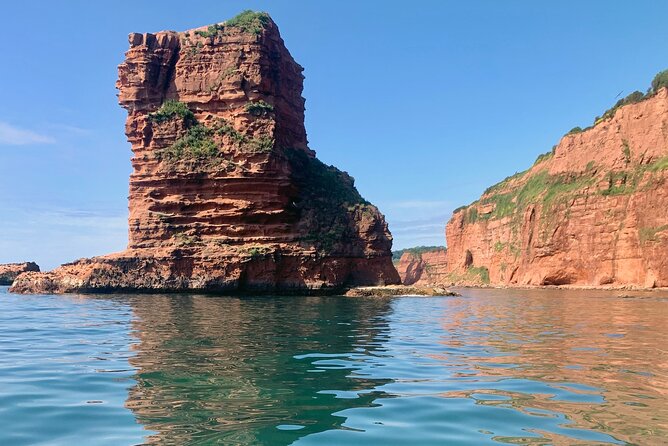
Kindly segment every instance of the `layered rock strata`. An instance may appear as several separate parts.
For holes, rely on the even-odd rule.
[[[12,292],[73,292],[178,290],[300,292],[311,290],[333,290],[348,286],[394,284],[400,281],[391,261],[391,235],[381,212],[361,197],[349,175],[319,161],[308,147],[304,124],[303,71],[285,47],[275,23],[264,13],[245,12],[230,21],[185,32],[166,31],[153,34],[131,34],[125,60],[119,67],[119,102],[128,112],[125,130],[133,152],[129,199],[129,246],[125,252],[69,263],[49,273],[23,275],[14,285]]]
[[[39,267],[36,263],[32,262],[25,262],[23,263],[18,263],[0,264],[0,285],[11,285],[18,276],[22,273],[32,271],[37,272],[41,271]]]
[[[563,138],[551,153],[541,156],[531,168],[487,189],[479,200],[454,212],[446,227],[448,278],[444,283],[514,285],[547,285],[668,287],[668,139],[668,90],[661,87],[647,97],[637,92],[622,106],[613,108],[591,128],[583,130],[577,128]]]
[[[419,252],[414,252],[408,251],[404,252],[396,266],[398,272],[404,285],[427,286],[437,284],[447,283],[449,271],[447,267],[447,258],[445,249],[436,249],[434,250]]]

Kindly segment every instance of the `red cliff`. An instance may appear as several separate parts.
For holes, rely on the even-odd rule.
[[[440,249],[420,250],[406,250],[401,256],[396,266],[398,272],[404,285],[427,286],[446,283],[448,279],[447,257],[445,248]]]
[[[226,22],[185,32],[166,31],[153,34],[131,34],[126,59],[119,67],[119,102],[128,112],[125,130],[133,151],[129,198],[129,246],[125,252],[68,263],[49,273],[22,275],[11,290],[19,293],[129,290],[290,291],[325,290],[357,285],[377,285],[399,283],[399,277],[391,262],[391,237],[382,214],[359,195],[349,175],[319,161],[308,147],[304,125],[303,72],[285,47],[275,23],[264,13],[245,12]]]
[[[668,132],[668,89],[656,88],[647,96],[636,93],[605,114],[593,127],[583,131],[576,128],[562,139],[552,152],[541,156],[529,170],[515,175],[488,189],[479,200],[456,211],[446,226],[448,276],[450,282],[462,284],[485,283],[500,285],[551,285],[668,287]]]

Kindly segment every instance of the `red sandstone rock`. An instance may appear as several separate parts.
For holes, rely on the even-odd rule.
[[[0,285],[11,285],[17,277],[21,274],[25,272],[34,271],[40,271],[39,267],[36,263],[32,262],[23,262],[25,263],[20,263],[0,264]]]
[[[409,252],[405,252],[400,259],[396,266],[398,272],[404,285],[428,286],[438,284],[442,284],[448,282],[448,274],[446,250],[442,249],[432,251],[417,253]]]
[[[391,236],[381,213],[359,195],[350,176],[318,161],[308,146],[304,125],[303,70],[286,49],[274,22],[267,15],[256,15],[257,31],[220,24],[180,33],[167,31],[151,34],[130,34],[126,60],[119,67],[119,103],[129,112],[125,130],[133,151],[129,201],[129,246],[125,252],[73,262],[48,273],[24,275],[11,289],[18,293],[128,290],[295,291],[400,283],[391,261]]]
[[[551,285],[668,287],[668,123],[668,91],[664,88],[648,99],[618,109],[614,116],[583,132],[564,136],[553,152],[528,170],[492,187],[476,202],[455,212],[446,227],[448,269],[455,282],[465,284],[481,278],[487,268],[490,283],[500,285]]]

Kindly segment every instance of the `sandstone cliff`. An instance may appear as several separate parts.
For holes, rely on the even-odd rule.
[[[119,67],[119,102],[128,112],[125,131],[133,151],[129,198],[129,247],[122,253],[76,261],[45,274],[24,274],[14,285],[12,292],[51,292],[133,290],[294,291],[399,283],[399,277],[391,262],[391,237],[383,216],[356,191],[351,176],[319,161],[308,147],[304,125],[303,70],[286,50],[276,25],[267,14],[247,11],[229,21],[185,32],[166,31],[153,34],[131,34],[125,60]]]
[[[487,283],[505,285],[668,286],[668,132],[668,89],[658,88],[646,97],[637,92],[609,111],[590,128],[583,131],[577,128],[563,138],[552,152],[541,156],[529,170],[515,175],[488,189],[479,200],[454,212],[446,227],[448,282],[463,284]]]
[[[436,284],[442,284],[448,281],[448,274],[446,249],[442,248],[437,249],[421,250],[406,250],[401,256],[396,265],[395,264],[403,285],[429,286]]]
[[[20,263],[0,264],[0,285],[11,285],[14,281],[21,273],[26,272],[32,271],[39,272],[40,270],[39,266],[33,262],[23,262],[25,263]]]

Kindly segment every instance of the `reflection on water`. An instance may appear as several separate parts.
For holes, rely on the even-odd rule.
[[[74,438],[89,439],[94,431],[97,444],[288,445],[336,445],[625,444],[658,445],[668,442],[668,300],[653,292],[645,298],[619,298],[617,292],[526,290],[462,290],[463,297],[374,299],[327,297],[289,298],[237,298],[202,296],[26,297],[0,295],[0,420],[9,420],[0,432],[0,444],[71,444]],[[102,357],[109,367],[100,367]]]
[[[351,371],[369,368],[368,362],[381,352],[388,335],[385,318],[392,302],[384,300],[369,301],[361,305],[354,300],[339,298],[264,298],[248,299],[176,296],[152,296],[132,301],[137,318],[134,329],[141,342],[131,364],[138,368],[137,385],[131,390],[127,405],[148,429],[159,432],[149,440],[199,444],[289,444],[301,436],[330,429],[340,429],[346,418],[334,413],[352,406],[372,407],[378,395],[372,388],[390,381],[386,379],[348,378]],[[353,395],[355,399],[336,397],[329,389]]]

